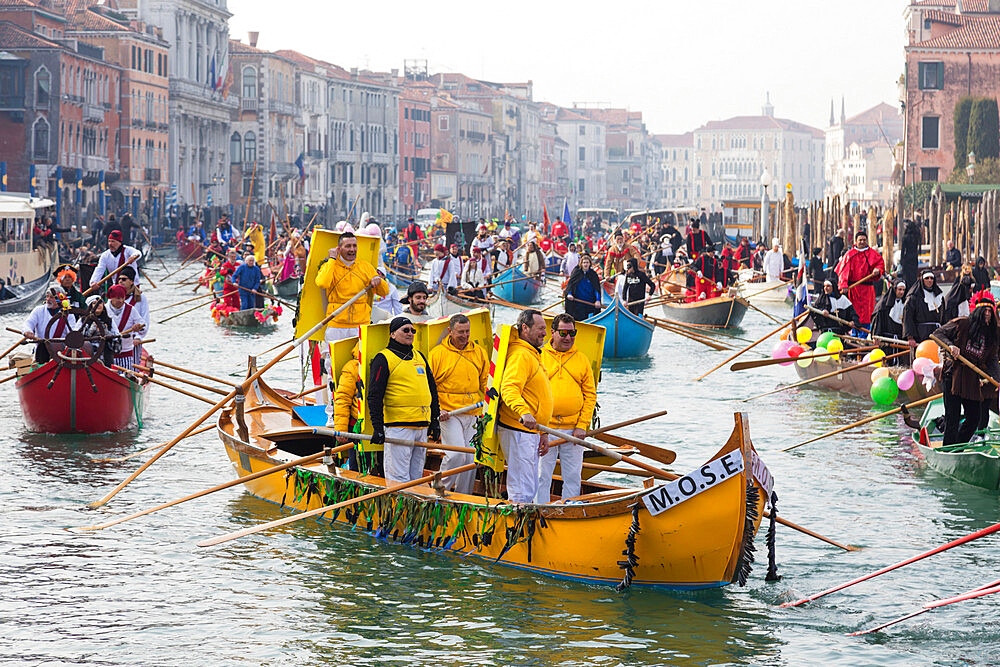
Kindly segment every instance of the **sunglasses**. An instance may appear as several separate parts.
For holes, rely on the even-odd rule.
[[[412,327],[405,327],[401,328],[402,333],[414,334],[416,333],[416,329]]]
[[[574,337],[577,335],[577,331],[575,330],[557,330],[557,333],[564,337]]]

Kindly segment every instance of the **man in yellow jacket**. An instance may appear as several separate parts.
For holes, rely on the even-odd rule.
[[[449,319],[449,335],[442,343],[430,351],[429,364],[437,389],[441,412],[440,420],[442,444],[468,447],[475,433],[476,420],[482,413],[482,409],[458,415],[451,416],[447,413],[484,400],[489,370],[489,359],[481,347],[471,342],[471,323],[465,314],[456,314]],[[460,493],[468,494],[472,492],[476,476],[475,469],[447,478],[446,486]],[[473,462],[474,454],[447,451],[441,466],[442,472]]]
[[[551,418],[553,400],[548,378],[541,363],[540,350],[544,342],[545,324],[541,313],[533,308],[520,312],[508,351],[505,367],[500,384],[500,401],[498,415],[500,442],[507,464],[507,489],[509,501],[519,503],[533,503],[537,493],[539,456],[548,452],[547,434],[537,432],[537,425],[548,426]]]
[[[360,376],[359,344],[355,344],[352,357],[342,368],[336,387],[333,400],[334,408],[334,417],[333,428],[338,431],[351,433],[360,417],[361,403],[364,393],[364,384]],[[355,450],[350,450],[348,456],[350,470],[359,470]],[[337,438],[339,444],[345,444],[348,440],[344,438]]]
[[[574,344],[577,330],[572,316],[564,313],[554,317],[552,324],[552,339],[541,351],[541,360],[550,384],[553,397],[551,427],[578,438],[583,438],[592,418],[596,400],[596,388],[590,361]],[[583,456],[583,447],[569,442],[551,447],[540,459],[536,503],[550,503],[550,492],[553,472],[558,458],[561,467],[562,487],[562,500],[580,496]]]
[[[439,413],[436,385],[423,355],[412,347],[416,329],[406,317],[397,317],[389,324],[390,338],[388,346],[374,357],[371,364],[366,395],[373,433],[371,440],[372,444],[384,444],[384,463],[385,479],[390,483],[408,482],[423,476],[426,451],[423,447],[404,444],[427,440],[427,435],[436,440],[440,436]],[[394,443],[386,442],[387,438],[398,441]]]

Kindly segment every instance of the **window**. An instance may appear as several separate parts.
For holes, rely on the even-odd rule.
[[[239,163],[242,153],[242,140],[240,135],[236,131],[231,135],[230,144],[230,151],[231,163]]]
[[[922,90],[939,90],[943,88],[943,62],[918,62],[918,87]]]
[[[242,96],[245,98],[257,98],[257,70],[253,67],[245,67],[242,72],[243,91]]]
[[[443,115],[439,117],[439,130],[444,132],[449,131],[449,117]]]
[[[579,161],[581,162],[585,162],[586,160],[586,156],[585,158],[586,151],[585,147],[579,147]]]
[[[581,178],[578,183],[578,192],[582,193],[585,192],[585,179]]]
[[[254,131],[247,131],[244,136],[243,159],[244,163],[252,163],[256,162],[256,137]]]
[[[586,127],[580,124],[579,129],[579,136],[585,136],[586,131]]]
[[[921,147],[926,150],[935,150],[939,148],[939,128],[940,118],[936,116],[928,116],[922,118],[922,128]]]
[[[921,181],[927,181],[934,182],[938,181],[939,169],[937,168],[921,168],[920,173]]]
[[[36,71],[35,76],[35,107],[47,108],[49,105],[51,76],[48,70],[43,66]]]
[[[47,159],[49,154],[49,124],[45,118],[40,117],[33,123],[32,134],[33,155],[35,159]]]

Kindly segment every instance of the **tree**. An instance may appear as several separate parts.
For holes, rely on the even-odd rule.
[[[966,168],[967,162],[967,143],[970,113],[974,98],[969,96],[964,96],[956,103],[953,124],[953,133],[955,145],[954,153],[955,169],[957,170]]]
[[[973,152],[977,160],[989,158],[997,158],[1000,154],[1000,114],[996,99],[992,98],[978,98],[973,102],[969,115],[969,124],[966,144],[968,152]]]

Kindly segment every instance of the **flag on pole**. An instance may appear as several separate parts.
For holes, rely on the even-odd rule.
[[[76,187],[74,195],[74,202],[78,207],[82,202],[82,196],[83,180],[82,169],[78,168],[77,167],[75,177],[75,183]]]
[[[453,221],[453,215],[449,212],[444,209],[445,208],[440,208],[437,218],[437,223],[444,225]]]
[[[0,164],[0,192],[4,192],[7,191],[7,162],[3,160]]]
[[[570,239],[574,238],[573,222],[568,204],[568,201],[564,201],[564,209],[562,219],[566,225]]]
[[[215,55],[213,54],[208,75],[208,83],[213,91],[217,89],[216,62]]]
[[[298,170],[299,174],[300,181],[304,182],[305,178],[304,165],[304,152],[302,152],[297,158],[294,163]]]
[[[36,197],[36,167],[33,163],[29,167],[29,193],[30,197]]]
[[[549,231],[550,221],[548,216],[546,204],[543,201],[543,235],[548,237]]]

